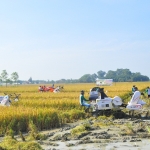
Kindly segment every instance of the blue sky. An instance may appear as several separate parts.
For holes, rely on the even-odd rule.
[[[106,72],[110,70],[116,71],[118,69],[130,69],[131,72],[139,72],[143,75],[150,77],[150,9],[150,1],[148,0],[140,1],[142,0],[43,0],[0,0],[0,53],[1,57],[0,66],[0,73],[4,70],[6,70],[10,76],[12,72],[17,72],[20,80],[28,80],[31,76],[33,80],[41,79],[39,80],[79,79],[83,75],[96,73],[101,70]]]

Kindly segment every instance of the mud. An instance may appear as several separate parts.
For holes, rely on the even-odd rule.
[[[39,132],[40,134],[44,134],[47,137],[46,140],[40,140],[36,141],[42,146],[43,150],[146,150],[150,149],[150,119],[144,119],[146,118],[139,119],[135,118],[117,119],[113,119],[108,117],[102,118],[98,117],[96,118],[92,117],[87,119],[74,122],[75,123],[70,123],[64,124],[64,126],[60,128],[53,129]],[[85,125],[86,123],[86,132],[79,132],[79,134],[72,134],[72,130],[78,127]],[[21,140],[18,134],[14,137],[19,141],[21,141]],[[2,141],[4,137],[0,137],[0,141]],[[27,132],[24,136],[28,136]]]
[[[63,150],[61,149],[68,150],[121,150],[145,150],[149,149],[150,145],[150,135],[147,128],[150,127],[150,120],[146,119],[147,120],[141,119],[132,119],[128,118],[130,119],[114,119],[116,120],[108,119],[107,120],[95,119],[94,120],[88,119],[84,120],[73,123],[67,124],[64,125],[63,128],[46,131],[42,131],[41,133],[47,135],[47,140],[39,141],[38,141],[44,150]],[[71,130],[77,126],[79,126],[85,123],[85,122],[90,124],[90,129],[88,129],[86,133],[78,135],[73,137],[71,134]],[[94,126],[95,123],[103,123],[107,124],[111,123],[111,125],[103,126]],[[128,127],[126,126],[128,126],[127,124],[133,125]]]

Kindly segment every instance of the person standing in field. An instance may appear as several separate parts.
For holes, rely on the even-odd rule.
[[[39,88],[39,92],[43,92],[42,86],[39,86],[38,90]]]
[[[54,89],[54,84],[52,84],[52,88]]]
[[[89,105],[86,101],[90,101],[88,100],[84,97],[84,91],[82,90],[80,95],[79,98],[80,105],[83,106],[87,107],[88,108],[84,111],[88,111],[90,107],[90,103]]]
[[[146,90],[147,97],[150,98],[150,90],[149,85]]]
[[[136,92],[135,91],[135,85],[133,85],[132,89],[132,93]]]

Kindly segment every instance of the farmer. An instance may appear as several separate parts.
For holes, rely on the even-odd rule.
[[[136,88],[134,84],[132,88],[132,93],[136,92],[135,91],[135,87]]]
[[[54,89],[54,84],[52,84],[52,88]]]
[[[137,90],[138,92],[138,86],[137,88],[134,84],[132,88],[132,93],[130,94],[131,98],[132,98],[132,97]],[[143,95],[143,93],[140,94]]]
[[[135,87],[135,92],[138,91],[139,91],[138,87]],[[140,91],[141,95],[145,95],[143,94],[145,93],[141,92]]]
[[[90,107],[90,104],[89,104],[84,101],[90,101],[86,99],[85,99],[84,95],[84,91],[82,90],[80,95],[79,98],[80,105],[83,106],[87,107],[88,108],[84,111],[88,111]]]
[[[43,92],[43,90],[42,86],[39,86],[38,90],[39,88],[39,92]]]
[[[150,98],[150,90],[149,85],[146,90],[146,95],[147,93],[148,98]]]

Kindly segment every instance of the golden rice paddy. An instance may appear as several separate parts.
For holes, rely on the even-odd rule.
[[[85,91],[85,96],[88,100],[90,88],[91,89],[96,86],[94,82],[89,84],[60,84],[64,86],[64,88],[61,92],[57,93],[47,92],[38,92],[38,85],[22,85],[14,86],[0,87],[0,95],[4,95],[4,93],[11,94],[15,93],[17,94],[21,94],[20,98],[18,102],[13,101],[12,97],[12,103],[10,107],[5,107],[1,106],[0,125],[0,134],[4,134],[9,128],[17,132],[21,131],[24,132],[28,131],[28,125],[30,120],[32,120],[39,130],[43,130],[58,127],[67,122],[73,122],[74,120],[83,119],[87,115],[82,108],[79,103],[79,99],[80,91],[83,90]],[[126,82],[122,83],[114,83],[110,86],[101,86],[109,97],[119,96],[124,99],[124,96],[129,94],[133,85],[136,85],[140,91],[144,90],[148,86],[150,86],[150,82]],[[45,86],[51,86],[50,84]]]

